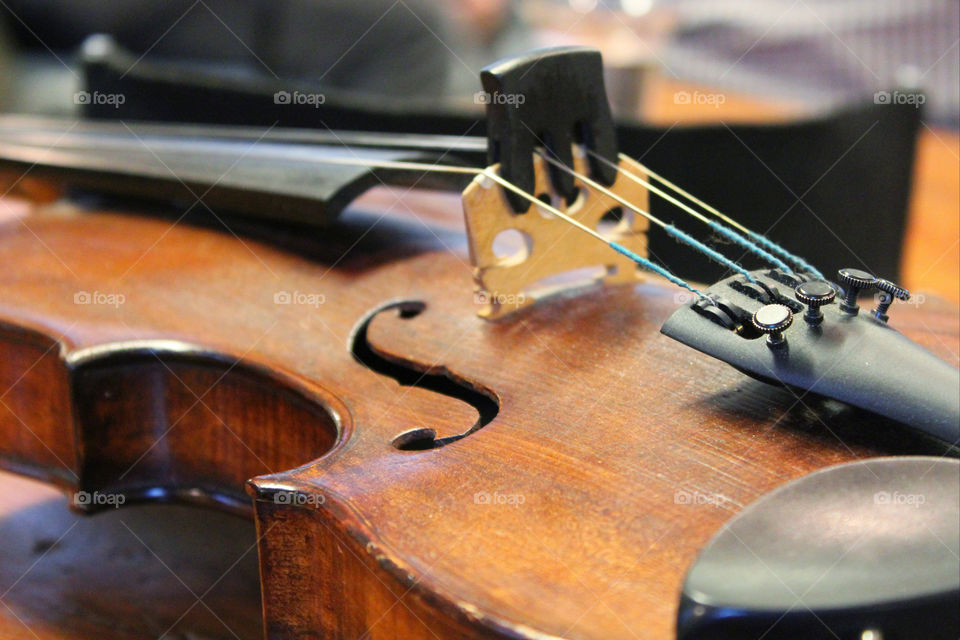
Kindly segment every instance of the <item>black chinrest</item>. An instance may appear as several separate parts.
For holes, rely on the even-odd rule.
[[[955,640],[960,633],[960,460],[930,457],[896,457],[865,460],[824,469],[783,486],[753,503],[721,529],[701,552],[686,576],[678,614],[677,634],[678,640],[817,640],[898,640],[902,639]]]

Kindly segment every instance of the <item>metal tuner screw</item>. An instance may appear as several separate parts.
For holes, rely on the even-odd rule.
[[[806,322],[813,326],[819,325],[823,320],[823,315],[819,307],[832,303],[836,297],[836,290],[828,283],[821,280],[815,280],[802,283],[795,288],[795,298],[808,307],[803,317]]]
[[[767,335],[766,342],[769,347],[779,347],[786,344],[786,340],[782,334],[793,322],[793,314],[789,307],[779,304],[770,304],[762,307],[753,315],[752,322],[756,329]]]
[[[905,301],[910,299],[910,294],[908,290],[899,286],[892,282],[884,279],[877,279],[876,286],[881,292],[878,306],[870,312],[878,319],[885,322],[889,319],[887,312],[894,299]]]
[[[843,299],[840,304],[841,310],[852,315],[856,315],[859,310],[857,299],[860,292],[871,288],[876,285],[877,278],[869,273],[861,270],[849,268],[845,268],[838,271],[838,281],[843,286],[845,294]]]

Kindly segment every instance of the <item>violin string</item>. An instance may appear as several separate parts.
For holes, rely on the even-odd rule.
[[[793,269],[782,260],[763,248],[757,243],[726,226],[708,218],[688,205],[675,198],[644,179],[588,149],[585,150],[588,154],[613,168],[621,174],[645,187],[653,193],[663,198],[683,211],[699,220],[724,237],[787,273],[793,273]],[[620,159],[630,159],[623,154],[619,154]]]
[[[706,223],[722,235],[748,249],[781,269],[792,273],[793,269],[774,256],[775,253],[802,270],[822,279],[824,275],[815,267],[801,257],[791,252],[762,234],[751,230],[742,224],[677,185],[638,161],[633,160],[648,175],[676,193],[686,198],[747,236],[754,246],[747,246],[743,241],[747,239],[730,229],[697,214],[688,206],[681,204],[674,199],[665,197],[659,189],[651,189],[657,194]],[[620,173],[650,188],[648,183],[622,167],[587,149],[588,154],[613,167]],[[631,159],[621,152],[618,156],[621,161]]]
[[[819,278],[823,278],[823,274],[801,257],[792,253],[777,243],[772,241],[762,234],[753,231],[718,210],[654,171],[642,163],[637,162],[641,169],[645,171],[648,175],[722,220],[728,224],[735,227],[758,243],[793,263],[798,267],[813,274]],[[621,159],[627,156],[620,154]]]
[[[473,175],[482,175],[497,183],[506,189],[520,196],[607,245],[613,250],[625,256],[643,268],[658,274],[677,286],[689,291],[701,299],[706,298],[704,293],[664,267],[632,251],[626,247],[606,237],[558,209],[546,203],[500,176],[489,168],[479,169],[472,167],[465,167],[446,165],[439,165],[417,162],[371,159],[356,157],[316,158],[319,163],[335,164],[390,169]]]
[[[605,244],[615,251],[627,257],[639,265],[662,276],[672,283],[693,293],[702,299],[707,297],[700,291],[662,266],[632,251],[626,247],[605,237],[601,234],[583,224],[551,205],[545,203],[511,183],[488,168],[481,170],[481,173],[497,182],[507,189],[523,197],[536,206],[542,207],[552,214],[579,228]]]
[[[718,263],[742,275],[750,282],[756,282],[753,276],[743,267],[722,254],[674,226],[661,220],[652,214],[625,199],[597,182],[565,165],[558,160],[540,151],[534,152],[546,161],[578,179],[595,190],[600,192],[664,229],[668,235],[704,254]]]

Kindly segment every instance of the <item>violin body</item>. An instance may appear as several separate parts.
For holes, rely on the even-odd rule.
[[[256,521],[267,638],[567,638],[672,637],[683,574],[712,535],[746,505],[778,486],[829,465],[879,455],[944,452],[943,445],[875,415],[759,382],[659,334],[660,326],[680,305],[673,289],[654,282],[594,287],[554,297],[493,322],[478,317],[458,202],[391,192],[390,200],[359,202],[323,233],[183,212],[87,209],[68,204],[36,205],[0,225],[0,252],[8,266],[0,276],[0,383],[7,391],[0,406],[0,465],[78,492],[73,504],[87,512],[111,506],[110,495],[146,501],[190,501],[243,513]],[[956,309],[930,300],[925,306],[898,308],[899,330],[948,361],[960,346]]]

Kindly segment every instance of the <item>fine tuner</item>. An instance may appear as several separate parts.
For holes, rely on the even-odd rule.
[[[897,420],[954,445],[960,440],[960,413],[955,394],[960,382],[957,370],[893,329],[888,323],[888,311],[893,299],[906,300],[910,294],[903,288],[858,269],[840,269],[837,276],[838,284],[772,269],[752,271],[753,283],[741,275],[728,277],[705,290],[703,297],[674,313],[661,328],[664,334],[722,360],[757,379],[826,396]],[[859,314],[857,295],[873,287],[881,288],[878,307],[868,314]],[[802,322],[793,322],[796,314],[802,314]]]
[[[858,315],[859,308],[855,301],[861,293],[873,286],[883,292],[878,298],[878,306],[870,312],[878,321],[887,322],[889,318],[887,311],[894,300],[906,301],[910,299],[909,291],[888,280],[876,278],[864,271],[844,268],[838,271],[838,282],[843,282],[846,288],[840,309],[849,315]],[[830,304],[836,299],[837,293],[835,286],[825,280],[808,280],[797,285],[794,292],[796,299],[808,307],[802,319],[813,327],[820,325],[824,318],[821,307]],[[781,333],[792,324],[793,313],[790,307],[780,304],[772,304],[764,307],[753,316],[752,321],[755,328],[768,335],[768,345],[778,347],[787,344]]]
[[[823,281],[807,281],[796,286],[795,295],[798,301],[807,305],[807,310],[804,316],[804,320],[809,324],[815,326],[820,324],[823,320],[823,315],[819,308],[834,301],[836,297],[836,291],[830,283]]]
[[[904,301],[909,300],[909,291],[887,280],[878,279],[863,271],[845,268],[838,271],[838,282],[845,283],[844,297],[839,309],[845,314],[856,316],[860,310],[856,300],[861,293],[873,285],[884,292],[878,307],[871,312],[874,318],[885,323],[890,319],[886,312],[894,299]],[[821,307],[831,304],[837,297],[837,288],[827,281],[814,279],[802,282],[796,286],[794,293],[796,300],[807,307],[802,319],[812,327],[817,327],[825,320]],[[754,328],[767,336],[767,346],[779,348],[786,346],[788,342],[782,333],[793,324],[793,311],[790,306],[774,302],[761,307],[752,317],[751,321]],[[722,307],[716,305],[712,319],[727,327],[736,327],[737,319],[728,314]],[[706,297],[702,305],[710,305],[714,301]],[[769,298],[776,299],[776,295],[768,290]],[[781,279],[788,278],[787,274],[779,273]],[[717,314],[726,314],[726,319],[720,319]],[[733,308],[727,305],[726,310]]]
[[[960,384],[958,371],[888,326],[888,312],[893,300],[909,300],[909,291],[860,269],[844,268],[837,272],[837,285],[819,278],[786,273],[776,269],[752,272],[752,282],[742,275],[730,277],[708,288],[702,297],[674,314],[662,327],[663,333],[728,363],[754,377],[773,384],[789,386],[841,401],[895,419],[954,445],[960,440],[960,410],[954,393]],[[878,306],[868,314],[859,314],[858,296],[875,288],[880,290]],[[794,323],[794,315],[802,312],[803,322]]]

